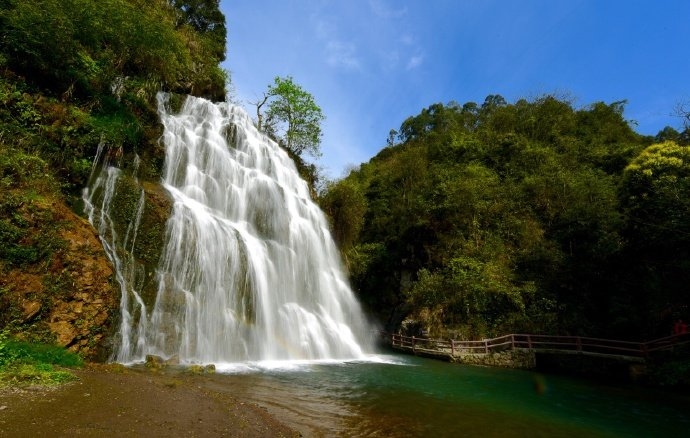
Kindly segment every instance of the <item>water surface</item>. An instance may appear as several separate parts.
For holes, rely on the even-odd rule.
[[[215,390],[229,391],[241,399],[246,399],[260,404],[306,436],[366,436],[407,437],[420,436],[581,437],[684,436],[690,429],[690,398],[639,387],[604,385],[577,379],[523,371],[460,365],[408,356],[378,356],[379,362],[360,362],[301,364],[289,363],[268,363],[230,368],[208,380]]]

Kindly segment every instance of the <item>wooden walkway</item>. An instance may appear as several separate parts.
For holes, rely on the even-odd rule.
[[[486,354],[510,350],[526,350],[538,353],[573,354],[616,358],[633,362],[642,362],[656,352],[672,350],[678,346],[690,343],[690,332],[644,342],[635,342],[585,337],[575,336],[561,336],[522,334],[510,334],[495,338],[476,341],[467,341],[432,339],[421,337],[410,337],[397,334],[385,334],[388,341],[393,348],[421,355],[450,359],[469,355]]]

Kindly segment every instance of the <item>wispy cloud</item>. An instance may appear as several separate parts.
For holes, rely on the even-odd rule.
[[[357,47],[353,42],[344,40],[339,35],[339,31],[337,23],[315,14],[311,17],[314,27],[314,31],[317,38],[323,46],[323,51],[325,55],[325,60],[328,65],[334,68],[343,68],[347,70],[359,70],[361,66],[361,61],[357,53]]]
[[[404,7],[397,9],[386,4],[385,0],[370,0],[369,5],[373,13],[378,16],[385,19],[394,18],[399,18],[403,16],[407,13],[407,9],[408,8]]]
[[[401,45],[401,50],[405,53],[404,58],[408,60],[405,66],[405,70],[411,70],[421,66],[425,58],[424,53],[416,37],[412,34],[406,33],[398,38],[398,44]]]
[[[326,45],[326,62],[332,67],[342,67],[349,70],[358,70],[361,65],[356,53],[357,52],[356,47],[353,43],[349,43],[335,40],[331,40]]]

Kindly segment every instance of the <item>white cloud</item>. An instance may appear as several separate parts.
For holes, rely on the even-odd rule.
[[[333,21],[313,13],[311,19],[314,24],[314,31],[317,38],[324,46],[323,47],[326,62],[329,66],[337,68],[343,68],[347,70],[359,70],[361,66],[361,61],[357,53],[357,46],[351,42],[342,40],[339,36],[339,30],[337,24]]]
[[[330,40],[326,46],[326,60],[328,64],[333,67],[343,67],[349,70],[358,70],[360,67],[360,61],[356,55],[356,46],[352,43],[348,43],[335,40]]]

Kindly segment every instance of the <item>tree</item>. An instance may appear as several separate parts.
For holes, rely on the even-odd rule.
[[[676,142],[681,145],[690,145],[690,102],[686,101],[678,104],[675,109],[675,114],[682,119],[683,123],[684,130],[678,135]]]
[[[366,199],[359,187],[354,181],[344,179],[336,184],[332,184],[320,201],[321,206],[331,219],[333,234],[336,241],[342,249],[349,249],[357,240],[364,222],[367,207],[366,203]]]
[[[675,129],[669,126],[667,126],[660,130],[654,138],[655,142],[660,143],[671,141],[677,143],[680,138],[680,133]]]
[[[300,157],[306,152],[315,157],[321,156],[320,145],[322,134],[321,123],[325,118],[320,107],[316,104],[312,95],[295,83],[293,77],[289,76],[285,78],[275,77],[273,84],[269,86],[262,101],[256,103],[257,109],[258,127],[276,139],[282,146],[295,155]],[[261,109],[267,103],[267,108],[263,114]]]
[[[217,64],[225,54],[224,19],[221,13],[216,19],[220,24],[206,28],[187,23],[178,16],[181,12],[165,3],[137,0],[102,0],[98,2],[87,0],[37,0],[30,2],[14,2],[0,7],[0,54],[4,65],[33,84],[67,98],[71,96],[83,98],[96,94],[110,94],[113,84],[119,82],[119,88],[130,91],[139,98],[143,96],[151,97],[161,90],[198,95],[220,100],[224,100],[226,76]]]
[[[226,56],[226,38],[227,34],[225,17],[220,10],[219,0],[170,0],[170,4],[179,11],[177,22],[177,26],[188,25],[192,27],[197,33],[208,36],[212,46],[211,50],[218,62],[222,62]]]
[[[675,110],[675,114],[683,120],[683,124],[686,129],[690,129],[690,102],[682,102],[677,104]]]
[[[624,169],[621,187],[621,202],[627,223],[624,236],[629,243],[625,261],[631,277],[628,295],[632,297],[630,307],[636,310],[649,337],[668,333],[669,321],[661,318],[668,308],[673,315],[685,317],[690,301],[690,293],[687,286],[690,281],[690,181],[690,148],[669,141],[647,147]]]
[[[623,175],[622,203],[641,238],[659,244],[672,245],[674,242],[679,250],[690,242],[690,200],[687,195],[690,191],[690,148],[678,145],[670,140],[666,142],[650,146],[640,153],[625,169]]]

